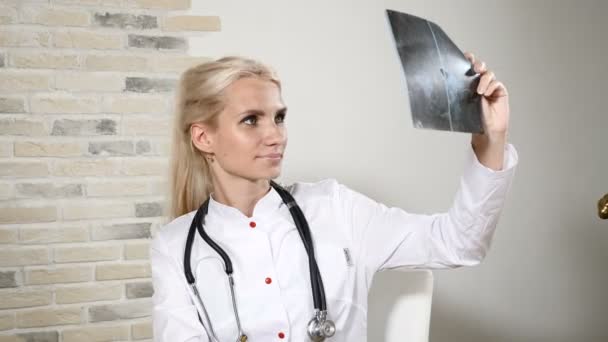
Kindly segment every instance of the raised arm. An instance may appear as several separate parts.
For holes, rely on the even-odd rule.
[[[336,199],[341,209],[343,217],[351,228],[354,240],[358,245],[357,249],[370,281],[374,273],[383,269],[404,266],[414,268],[440,269],[476,265],[485,257],[489,247],[518,163],[518,154],[512,144],[506,144],[504,156],[504,168],[498,172],[481,165],[470,146],[467,155],[467,163],[452,206],[447,212],[434,214],[415,214],[407,212],[401,208],[389,207],[353,190],[342,184],[337,185]]]

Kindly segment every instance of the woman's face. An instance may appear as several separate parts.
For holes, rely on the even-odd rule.
[[[286,111],[278,86],[273,82],[256,78],[242,78],[231,84],[225,91],[226,106],[219,115],[216,130],[208,131],[208,149],[215,154],[215,161],[210,164],[215,177],[235,176],[253,181],[276,178],[280,175],[282,160],[287,142],[287,132],[284,122]]]

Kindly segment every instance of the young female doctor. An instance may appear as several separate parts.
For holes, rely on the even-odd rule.
[[[154,237],[150,250],[153,285],[153,332],[155,341],[179,342],[186,341],[366,341],[367,296],[374,274],[380,270],[399,266],[433,269],[477,265],[486,255],[517,164],[517,151],[506,141],[509,116],[508,94],[505,87],[483,63],[467,52],[475,71],[481,74],[478,91],[482,96],[484,134],[473,134],[466,168],[452,206],[448,212],[429,215],[415,214],[379,203],[330,178],[314,183],[299,182],[286,186],[273,182],[279,175],[287,143],[286,108],[281,97],[281,83],[272,69],[256,61],[238,57],[226,57],[191,68],[183,74],[179,85],[172,157],[172,221],[161,228]]]

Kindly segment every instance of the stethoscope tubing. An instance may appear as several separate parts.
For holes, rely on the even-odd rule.
[[[310,232],[310,228],[304,215],[292,196],[278,184],[271,180],[270,183],[275,189],[287,205],[299,234],[306,250],[308,257],[314,308],[322,311],[327,309],[326,302],[325,293],[321,276],[316,260]],[[197,211],[191,225],[186,244],[186,248],[185,255],[190,257],[196,228],[205,242],[218,253],[224,262],[225,268],[225,273],[230,276],[233,272],[233,269],[231,260],[224,250],[211,239],[204,229],[204,218],[208,211],[209,198],[207,199]],[[192,272],[189,258],[184,257],[184,268],[186,277],[189,284],[194,283],[195,279]]]
[[[209,316],[196,287],[195,280],[190,263],[190,258],[196,230],[207,244],[218,253],[224,262],[225,272],[229,279],[233,308],[239,333],[239,340],[246,341],[247,337],[243,332],[241,326],[236,303],[234,290],[233,269],[232,263],[230,258],[224,250],[214,241],[209,237],[204,228],[204,220],[208,212],[209,198],[198,209],[192,221],[188,234],[186,242],[184,260],[183,259],[185,277],[195,296],[199,305],[202,309],[207,324],[204,325],[199,314],[199,319],[205,328],[207,335],[215,341],[218,341],[217,336],[212,326]],[[309,269],[313,299],[315,311],[315,316],[322,314],[324,322],[327,308],[324,288],[320,272],[316,261],[312,237],[308,223],[303,213],[293,197],[289,192],[270,179],[270,184],[278,193],[288,208],[308,256]]]
[[[287,205],[296,226],[298,232],[305,247],[308,256],[309,266],[309,270],[313,295],[313,301],[315,309],[322,310],[326,310],[326,303],[324,289],[321,276],[317,265],[309,227],[304,215],[292,196],[285,190],[273,181],[271,179],[271,184],[277,191],[283,200]]]

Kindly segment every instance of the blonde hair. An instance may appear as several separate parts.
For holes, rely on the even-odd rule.
[[[170,207],[169,218],[173,219],[197,209],[209,196],[213,189],[211,170],[205,155],[193,145],[190,130],[191,125],[198,122],[209,125],[213,129],[217,128],[217,118],[224,108],[226,103],[224,90],[235,81],[247,77],[256,77],[276,83],[280,92],[281,86],[280,80],[272,68],[254,59],[236,56],[228,56],[189,68],[180,77],[177,92],[172,141],[172,151],[170,163],[169,188]]]

